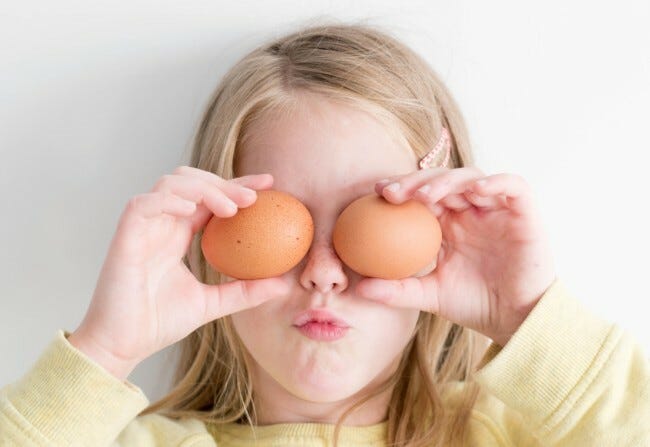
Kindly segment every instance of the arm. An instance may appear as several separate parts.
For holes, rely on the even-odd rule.
[[[138,387],[116,378],[110,368],[106,368],[67,341],[67,333],[59,331],[56,337],[26,375],[16,383],[0,389],[0,446],[6,447],[69,446],[158,447],[162,446],[213,447],[217,445],[201,420],[193,419],[174,420],[158,414],[138,415],[149,403],[146,397]]]
[[[231,282],[213,285],[200,282],[180,259],[187,253],[192,237],[202,229],[213,216],[228,217],[236,213],[238,207],[250,206],[258,198],[255,191],[271,188],[274,178],[268,174],[254,175],[226,180],[210,172],[181,165],[170,175],[163,175],[149,192],[132,197],[125,207],[112,240],[86,315],[70,340],[61,332],[31,370],[18,382],[0,390],[0,445],[43,446],[81,445],[86,446],[107,445],[119,435],[118,445],[151,446],[163,438],[168,446],[178,446],[188,429],[205,431],[203,425],[191,420],[176,422],[168,418],[144,416],[130,423],[149,403],[142,391],[124,380],[140,361],[182,339],[202,325],[221,317],[252,307],[287,293],[289,285],[280,277]],[[201,435],[198,440],[212,446],[214,441]]]
[[[650,445],[650,366],[645,355],[632,337],[617,326],[595,317],[570,295],[563,284],[557,280],[544,295],[503,349],[494,344],[486,356],[488,362],[476,375],[477,381],[488,391],[523,416],[526,427],[509,426],[505,421],[495,420],[513,439],[521,439],[521,430],[526,430],[546,446],[615,446],[620,447]]]
[[[130,383],[120,381],[71,345],[66,339],[63,331],[59,331],[55,339],[48,347],[27,374],[18,381],[0,390],[0,445],[5,446],[58,446],[77,445],[92,446],[109,445],[136,415],[149,404],[141,390]]]

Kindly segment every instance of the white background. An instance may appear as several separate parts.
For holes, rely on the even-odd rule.
[[[478,163],[486,173],[513,172],[524,176],[534,188],[553,242],[559,274],[575,295],[596,313],[625,327],[650,353],[650,330],[647,313],[650,297],[649,137],[650,97],[650,2],[626,0],[616,2],[572,1],[353,1],[128,1],[0,1],[0,248],[0,386],[18,378],[31,366],[59,328],[74,330],[84,315],[119,216],[131,195],[149,191],[159,177],[186,162],[191,138],[208,97],[227,68],[258,44],[297,26],[330,19],[359,20],[386,27],[422,54],[440,74],[459,102],[467,120]],[[143,362],[130,377],[152,400],[162,395],[168,382],[174,352],[172,347]]]

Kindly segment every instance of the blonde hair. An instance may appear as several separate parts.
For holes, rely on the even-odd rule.
[[[211,98],[195,137],[190,165],[229,179],[235,176],[238,151],[246,141],[248,129],[269,113],[285,113],[291,110],[299,92],[317,93],[367,111],[387,123],[403,138],[418,157],[424,156],[438,140],[443,125],[449,130],[452,142],[451,168],[472,165],[468,134],[463,118],[452,96],[436,74],[422,58],[390,35],[374,26],[338,23],[306,27],[257,48],[242,59],[227,72]],[[463,445],[467,422],[478,393],[478,387],[471,379],[481,352],[477,347],[478,334],[429,313],[421,312],[413,337],[405,349],[398,371],[377,393],[393,388],[387,417],[388,441],[391,445]],[[172,390],[164,397],[147,408],[141,414],[159,412],[173,418],[195,418],[211,424],[234,422],[256,424],[249,355],[235,331],[230,317],[224,317],[200,327],[180,342],[180,356]],[[200,249],[201,231],[195,235],[184,261],[197,279],[207,284],[219,284],[225,279],[207,265]],[[447,385],[465,383],[452,408],[444,398]],[[338,421],[335,432],[337,436],[346,416],[372,397],[368,396],[347,411]]]

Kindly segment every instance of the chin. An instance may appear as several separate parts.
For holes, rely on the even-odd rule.
[[[338,371],[316,371],[309,369],[293,370],[290,382],[282,385],[293,395],[307,401],[319,403],[337,402],[348,398],[356,394],[364,388],[368,384],[369,380],[365,380],[360,376],[355,377],[348,373]]]
[[[342,382],[338,381],[337,383],[330,386],[315,386],[303,384],[291,384],[288,390],[293,395],[303,400],[315,403],[331,403],[346,400],[355,394],[360,390],[349,387],[342,388],[338,385]]]

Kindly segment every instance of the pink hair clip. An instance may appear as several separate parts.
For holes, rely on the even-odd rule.
[[[434,148],[425,156],[420,160],[419,165],[420,169],[430,168],[433,160],[444,148],[445,154],[444,161],[440,164],[440,167],[447,167],[450,157],[451,146],[450,141],[450,136],[449,131],[443,125],[440,137]]]

